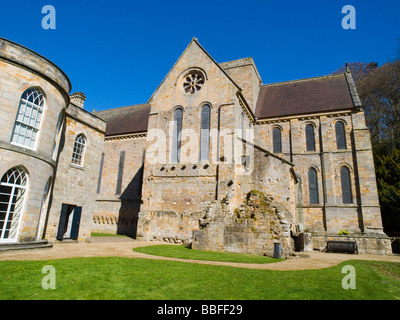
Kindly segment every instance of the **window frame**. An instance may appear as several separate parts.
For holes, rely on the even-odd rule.
[[[351,175],[351,171],[348,166],[344,165],[340,167],[340,178],[341,192],[342,204],[353,204],[354,202],[352,188]],[[345,176],[344,175],[344,171],[345,173],[346,171]],[[348,184],[346,187],[346,183]]]
[[[11,136],[10,143],[14,145],[20,146],[32,150],[37,150],[38,141],[39,139],[46,108],[46,100],[45,96],[43,92],[40,88],[34,87],[30,87],[23,92],[20,99],[18,108],[14,123],[13,130]],[[35,109],[36,111],[36,116],[33,124],[29,123],[33,120],[32,114]],[[28,100],[36,93],[39,94],[34,98],[33,102]],[[32,139],[33,134],[35,134],[34,146],[31,145]],[[23,136],[23,143],[18,142],[19,138]],[[25,117],[28,116],[28,123],[24,122]],[[30,134],[29,138],[27,138],[28,129],[30,130]],[[29,140],[28,144],[24,144],[26,139],[30,139]],[[39,99],[39,104],[34,103]],[[39,115],[40,113],[40,119],[38,124],[38,122]],[[18,120],[21,116],[23,120]],[[26,113],[30,112],[29,115]]]
[[[211,117],[211,107],[209,104],[205,104],[201,106],[200,127],[200,140],[199,157],[199,161],[202,162],[208,162],[209,160],[210,152],[210,139]],[[208,120],[205,127],[204,123],[204,116],[208,116]],[[203,114],[204,110],[206,110],[207,114]]]
[[[308,184],[309,198],[309,202],[311,205],[315,205],[320,204],[319,193],[318,175],[318,171],[313,167],[310,167],[308,171]],[[311,173],[315,174],[314,180],[312,181],[311,177]],[[312,187],[312,185],[316,185]],[[312,199],[315,198],[315,200]]]
[[[174,109],[173,116],[173,123],[174,121],[173,127],[171,153],[170,160],[172,164],[175,164],[180,163],[181,140],[181,136],[183,121],[183,109],[182,107],[178,107]],[[181,113],[179,121],[177,121],[177,113],[179,112]]]
[[[306,151],[309,152],[315,152],[316,150],[315,128],[315,127],[313,124],[309,123],[307,123],[305,127],[305,131],[306,147]],[[312,131],[309,130],[310,127]]]
[[[337,150],[347,150],[346,128],[346,126],[344,122],[342,121],[336,121],[335,125],[336,143]]]
[[[27,171],[21,167],[17,166],[11,168],[5,172],[2,176],[0,180],[0,185],[10,189],[11,187],[10,194],[6,193],[1,193],[2,196],[8,196],[8,202],[2,202],[2,204],[7,204],[7,208],[5,212],[3,223],[0,227],[0,243],[8,242],[9,243],[13,243],[18,241],[19,234],[22,218],[24,214],[25,208],[26,195],[28,190],[29,184],[29,175]],[[14,219],[15,219],[14,215],[16,212],[15,207],[18,202],[20,202],[19,210],[17,220],[18,218],[17,225],[13,230],[15,232],[15,236],[13,238],[9,238],[10,233],[12,224]],[[7,238],[4,238],[7,228],[7,223],[10,223],[10,228],[8,229],[8,233]],[[14,177],[14,182],[10,182],[10,179]],[[18,172],[18,176],[14,176],[16,172]],[[21,183],[17,183],[18,179],[20,179]],[[6,182],[2,181],[6,177]],[[13,212],[11,214],[11,208],[13,208]],[[17,199],[13,200],[16,196]],[[2,187],[0,191],[3,191]],[[10,218],[10,213],[11,215],[11,221]]]
[[[276,126],[272,128],[272,145],[273,153],[282,153],[282,130],[280,127]],[[279,136],[274,135],[276,134],[274,133],[279,132]],[[279,141],[277,141],[277,138],[279,138]],[[278,144],[280,145],[277,145]]]
[[[82,133],[79,133],[75,138],[74,142],[72,155],[71,160],[71,165],[81,168],[83,168],[84,161],[86,150],[87,144],[87,140],[86,136]],[[77,143],[84,146],[79,150],[78,149],[79,152],[75,151],[77,150]],[[83,137],[84,141],[84,143],[78,142],[77,141],[79,137]],[[78,155],[80,160],[79,163],[77,163],[73,160],[76,159],[76,155]]]

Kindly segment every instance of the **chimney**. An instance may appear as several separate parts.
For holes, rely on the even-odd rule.
[[[83,109],[84,107],[84,103],[86,99],[86,97],[84,93],[81,92],[77,92],[70,95],[70,102],[75,105]]]

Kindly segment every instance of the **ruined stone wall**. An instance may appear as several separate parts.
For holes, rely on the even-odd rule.
[[[280,243],[282,249],[281,256],[287,258],[294,250],[294,243],[291,237],[291,231],[294,225],[293,216],[287,209],[274,201],[272,196],[266,196],[261,191],[253,190],[248,193],[244,202],[233,212],[226,210],[225,204],[217,201],[210,204],[203,212],[203,216],[200,222],[200,230],[193,232],[192,249],[230,252],[263,255],[273,257],[275,243]]]

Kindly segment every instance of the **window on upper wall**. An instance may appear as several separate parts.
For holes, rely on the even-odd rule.
[[[200,143],[200,161],[208,161],[209,159],[209,153],[210,131],[210,106],[208,105],[204,105],[201,110],[201,122]]]
[[[340,150],[347,149],[346,143],[345,128],[344,123],[340,121],[337,121],[335,125],[336,137],[337,149]]]
[[[174,125],[173,129],[172,146],[171,163],[179,163],[180,159],[181,137],[183,112],[181,108],[179,108],[175,110],[174,115]]]
[[[273,133],[273,153],[282,153],[282,142],[281,133],[281,129],[277,127],[276,126],[273,130],[272,135]]]
[[[309,200],[310,204],[318,204],[319,202],[318,187],[317,172],[314,168],[310,168],[308,172],[309,193]]]
[[[351,184],[350,171],[346,166],[342,166],[340,170],[341,187],[342,191],[342,200],[343,204],[348,204],[353,203],[351,187]]]
[[[311,124],[307,124],[305,129],[306,137],[306,150],[309,151],[315,151],[315,137],[314,126]]]
[[[21,97],[17,115],[14,126],[14,129],[12,134],[11,141],[14,144],[20,145],[31,149],[35,149],[39,134],[45,103],[45,99],[41,91],[35,88],[29,88],[23,93]]]
[[[76,138],[74,143],[74,147],[72,157],[71,163],[78,166],[82,167],[83,165],[84,156],[86,143],[86,139],[84,135],[83,134],[79,134]]]

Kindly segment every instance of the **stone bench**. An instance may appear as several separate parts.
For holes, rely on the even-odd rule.
[[[335,253],[347,253],[358,254],[358,249],[357,242],[355,241],[327,241],[327,243],[326,252]]]

